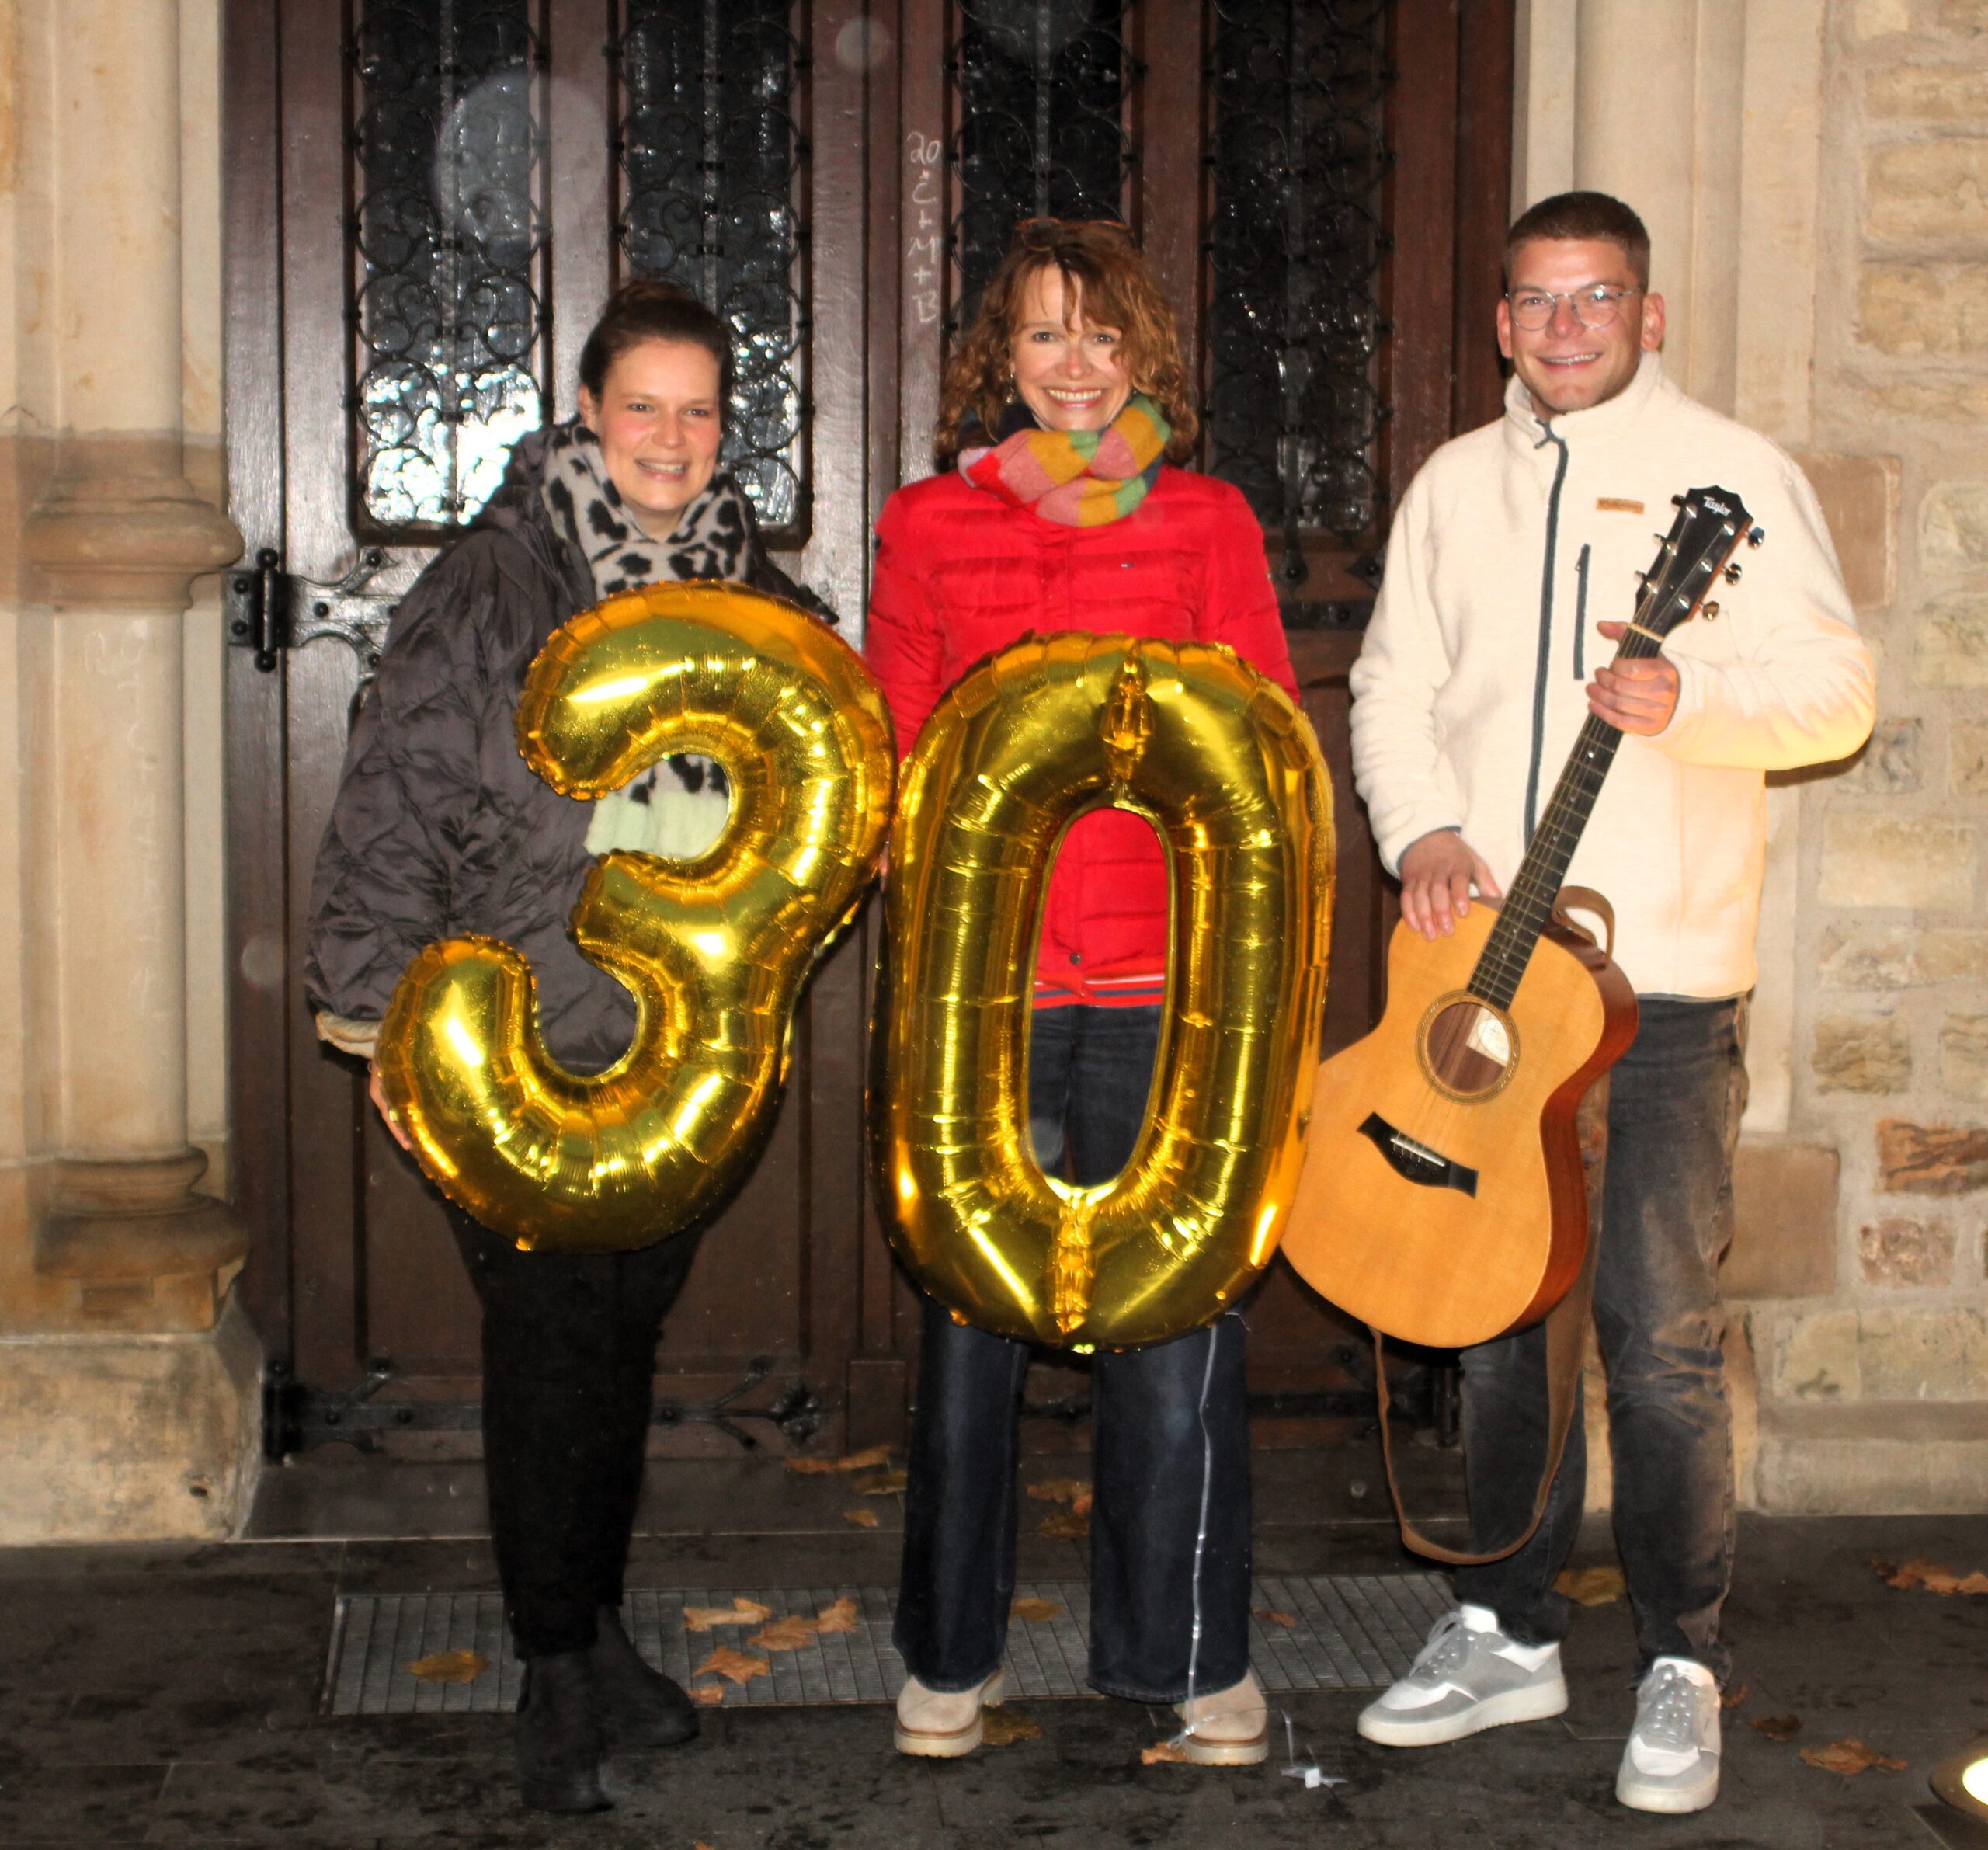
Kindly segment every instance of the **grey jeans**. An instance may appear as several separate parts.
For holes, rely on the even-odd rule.
[[[1720,1613],[1729,1586],[1734,1535],[1730,1422],[1723,1379],[1726,1313],[1718,1292],[1717,1264],[1730,1236],[1730,1167],[1745,1100],[1745,998],[1712,1002],[1643,996],[1638,1035],[1611,1076],[1604,1201],[1594,1290],[1594,1322],[1607,1377],[1607,1415],[1614,1474],[1614,1524],[1644,1666],[1663,1654],[1695,1659],[1725,1681],[1730,1657],[1719,1637]],[[1538,1326],[1464,1352],[1463,1438],[1475,1547],[1492,1548],[1523,1530],[1547,1445],[1544,1334]],[[1552,1588],[1577,1538],[1585,1490],[1586,1453],[1579,1407],[1541,1528],[1523,1549],[1502,1561],[1457,1570],[1458,1598],[1494,1610],[1507,1635],[1528,1645],[1559,1640],[1569,1627],[1569,1601]]]

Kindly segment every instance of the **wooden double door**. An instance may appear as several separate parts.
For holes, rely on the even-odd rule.
[[[1019,218],[1123,216],[1175,300],[1208,409],[1208,463],[1250,493],[1285,592],[1293,656],[1334,776],[1341,836],[1328,1043],[1343,1044],[1375,1018],[1385,896],[1347,771],[1345,685],[1392,501],[1435,443],[1494,412],[1499,382],[1488,335],[1509,162],[1510,0],[232,0],[227,19],[228,416],[231,509],[250,550],[230,580],[228,728],[234,1193],[254,1233],[245,1290],[269,1354],[271,1450],[338,1439],[460,1450],[474,1446],[478,1320],[438,1202],[365,1104],[362,1069],[318,1041],[301,981],[310,878],[354,704],[398,591],[475,511],[516,433],[573,411],[580,343],[610,287],[631,274],[675,276],[733,321],[742,356],[728,453],[787,569],[824,595],[860,638],[874,520],[889,492],[927,471],[944,345]],[[912,1299],[878,1228],[864,1121],[876,921],[866,913],[807,991],[791,1083],[764,1161],[707,1239],[659,1361],[665,1451],[868,1444],[902,1433],[916,1334]],[[1347,1329],[1280,1268],[1252,1312],[1253,1387],[1300,1407],[1342,1382]]]

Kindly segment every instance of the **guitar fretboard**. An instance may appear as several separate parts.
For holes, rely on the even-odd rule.
[[[1468,986],[1468,993],[1509,1010],[1538,938],[1548,921],[1569,863],[1624,735],[1620,729],[1590,713],[1562,771]],[[1614,661],[1646,658],[1660,653],[1660,643],[1632,628],[1617,651]]]

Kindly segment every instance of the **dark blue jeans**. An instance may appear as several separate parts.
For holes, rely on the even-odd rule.
[[[1594,1322],[1607,1375],[1615,1532],[1644,1667],[1663,1654],[1696,1660],[1725,1680],[1730,1660],[1718,1631],[1729,1584],[1734,1535],[1730,1425],[1722,1372],[1726,1315],[1718,1291],[1717,1264],[1730,1235],[1730,1166],[1745,1099],[1745,1002],[1642,997],[1639,1032],[1611,1076],[1604,1208],[1594,1290]],[[1524,1529],[1546,1450],[1544,1336],[1537,1327],[1464,1353],[1463,1438],[1475,1546],[1493,1547]],[[1456,1572],[1458,1598],[1495,1610],[1507,1634],[1528,1645],[1559,1640],[1568,1629],[1569,1601],[1551,1587],[1577,1538],[1585,1490],[1585,1448],[1579,1407],[1545,1519],[1527,1546],[1502,1561]]]
[[[1092,1361],[1094,1469],[1089,1681],[1104,1693],[1148,1702],[1177,1702],[1187,1695],[1190,1662],[1197,1693],[1238,1683],[1248,1671],[1250,1503],[1242,1322],[1231,1313],[1208,1329],[1136,1351],[1099,1353]],[[948,1311],[927,1298],[909,1462],[904,1550],[895,1641],[910,1672],[936,1690],[971,1688],[992,1673],[1003,1656],[1015,1577],[1018,1420],[1029,1346],[954,1322]],[[1162,1011],[1074,1006],[1036,1011],[1029,1051],[1031,1132],[1042,1168],[1087,1186],[1109,1180],[1130,1158],[1145,1112]],[[1197,1552],[1200,1642],[1195,1648]]]

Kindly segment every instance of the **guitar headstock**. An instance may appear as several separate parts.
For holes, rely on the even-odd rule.
[[[1732,559],[1742,545],[1758,546],[1765,537],[1737,495],[1718,486],[1692,489],[1673,499],[1679,512],[1649,572],[1642,575],[1644,587],[1635,621],[1624,645],[1625,653],[1653,652],[1671,631],[1698,614],[1719,578],[1737,582],[1740,569]],[[1630,649],[1639,637],[1647,639],[1644,650]]]

